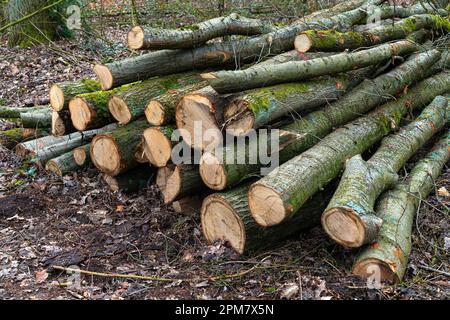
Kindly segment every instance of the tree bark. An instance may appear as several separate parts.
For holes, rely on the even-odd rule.
[[[0,131],[0,145],[7,149],[11,150],[15,148],[17,144],[21,143],[24,141],[33,137],[38,138],[41,136],[46,135],[45,131],[28,128],[17,128],[4,131]]]
[[[64,175],[71,173],[81,168],[75,161],[73,155],[73,150],[68,152],[67,152],[60,155],[55,158],[50,160],[46,163],[45,168],[48,171],[50,171],[61,177]]]
[[[73,125],[72,122],[69,110],[58,111],[53,111],[51,117],[51,131],[54,136],[61,136],[69,134],[75,132],[76,130]]]
[[[270,247],[303,231],[307,230],[320,224],[320,216],[335,189],[335,185],[331,184],[324,191],[317,194],[307,202],[301,215],[297,215],[293,220],[282,223],[280,225],[269,227],[263,227],[256,223],[251,214],[248,207],[248,195],[249,185],[247,184],[225,192],[213,194],[204,199],[201,210],[201,221],[203,234],[209,243],[213,243],[216,241],[226,241],[234,250],[240,254],[244,254]]]
[[[146,157],[151,164],[158,168],[165,167],[171,159],[172,153],[173,142],[172,141],[172,135],[175,128],[172,126],[168,126],[164,127],[159,127],[149,128],[144,131],[143,135],[144,145],[144,149]]]
[[[346,247],[356,248],[375,241],[383,221],[374,214],[375,201],[382,192],[393,187],[398,181],[397,173],[414,153],[421,147],[438,131],[444,127],[446,123],[450,122],[450,112],[446,98],[438,96],[433,101],[421,114],[417,119],[397,132],[383,139],[380,147],[377,151],[367,162],[362,159],[361,155],[356,155],[348,160],[338,188],[322,217],[322,224],[324,229],[333,240]]]
[[[108,90],[114,87],[155,76],[164,75],[196,69],[205,69],[214,66],[224,66],[239,63],[245,63],[270,54],[278,54],[293,49],[293,40],[299,32],[313,28],[328,29],[335,28],[339,30],[345,30],[356,22],[364,18],[366,5],[363,7],[328,18],[317,17],[314,23],[305,23],[299,22],[264,35],[243,40],[238,40],[208,44],[198,48],[182,50],[162,50],[104,65],[95,65],[94,70],[101,82],[103,90]],[[369,0],[377,5],[383,0]]]
[[[6,119],[10,119],[19,118],[21,113],[36,112],[43,111],[49,108],[48,106],[27,107],[14,107],[0,106],[0,118]]]
[[[202,87],[207,85],[200,77],[198,73],[192,72],[165,76],[163,77],[156,77],[135,85],[130,88],[117,90],[109,101],[109,110],[113,117],[121,124],[127,124],[143,116],[145,108],[151,99],[165,93],[172,93],[184,87],[198,83],[203,83]]]
[[[213,39],[229,35],[240,35],[249,36],[269,33],[275,31],[277,28],[261,20],[247,18],[234,13],[228,16],[215,18],[190,26],[186,26],[179,29],[163,29],[141,26],[134,27],[128,35],[128,46],[132,49],[158,50],[163,49],[186,49],[200,46]]]
[[[205,189],[198,171],[198,166],[190,165],[169,165],[158,170],[156,180],[156,184],[162,194],[164,203],[167,204],[174,202],[176,200],[203,190]]]
[[[95,92],[101,90],[101,86],[99,82],[95,80],[87,79],[71,82],[65,82],[57,84],[52,85],[49,92],[50,102],[51,107],[56,111],[59,112],[65,109],[68,109],[69,101],[76,96],[82,94]]]
[[[106,174],[103,175],[103,180],[109,187],[111,191],[116,192],[131,193],[147,188],[155,176],[155,169],[146,165],[141,165],[123,174],[116,176],[110,176]]]
[[[359,115],[366,113],[375,107],[388,101],[399,92],[416,81],[420,80],[436,61],[440,55],[438,51],[433,50],[414,55],[405,62],[387,73],[370,80],[366,80],[335,102],[309,114],[287,126],[282,127],[279,137],[279,150],[273,151],[278,153],[280,164],[284,163],[317,143],[335,128],[343,125],[354,119]],[[261,169],[267,164],[258,158],[257,163],[250,165],[239,164],[238,159],[247,159],[252,150],[259,150],[260,146],[253,144],[247,144],[244,151],[237,150],[234,146],[230,147],[226,146],[221,150],[222,155],[207,153],[203,156],[200,162],[200,171],[206,185],[215,190],[221,190],[235,185],[245,178],[259,173]],[[264,144],[264,147],[271,146],[272,141],[258,141]],[[376,94],[366,94],[371,91]],[[435,83],[430,79],[428,83]],[[205,161],[209,158],[209,164]],[[436,94],[440,92],[435,90]]]
[[[406,55],[419,48],[416,44],[408,40],[403,40],[392,43],[385,44],[369,49],[351,53],[343,53],[336,55],[307,61],[293,62],[289,62],[278,65],[272,65],[240,71],[221,71],[202,74],[202,76],[218,93],[229,93],[261,87],[265,87],[281,83],[301,81],[306,79],[323,75],[345,72],[353,69],[365,67],[383,62],[397,55]]]
[[[447,91],[450,85],[450,74],[444,72],[422,82],[413,88],[403,97],[384,105],[366,116],[359,118],[343,127],[336,130],[320,141],[318,144],[277,168],[256,183],[252,185],[249,194],[249,205],[253,216],[258,223],[264,226],[269,226],[277,224],[301,212],[302,205],[314,194],[338,175],[342,168],[346,159],[363,152],[395,128],[399,123],[402,117],[410,110],[417,109],[429,103],[434,97]]]
[[[142,140],[142,134],[148,126],[147,122],[143,120],[139,120],[118,128],[108,133],[96,135],[91,143],[90,152],[91,160],[100,171],[111,176],[116,176],[132,169],[138,165],[138,163],[135,158],[135,153],[138,146]]]
[[[30,112],[20,113],[21,123],[22,121],[22,126],[25,128],[50,128],[52,124],[52,113],[51,109],[44,109],[42,110],[38,110],[34,112]]]
[[[448,130],[442,138],[426,156],[415,165],[405,182],[397,184],[394,189],[387,191],[381,195],[377,205],[376,214],[383,222],[378,236],[375,243],[365,249],[358,255],[353,269],[353,273],[367,279],[375,270],[380,270],[380,280],[398,283],[402,280],[407,266],[407,262],[411,251],[411,236],[414,217],[421,202],[434,189],[434,182],[445,165],[450,159],[450,136]]]

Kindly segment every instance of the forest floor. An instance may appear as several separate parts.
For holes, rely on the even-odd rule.
[[[269,251],[262,251],[249,256],[238,256],[223,243],[207,244],[202,236],[198,214],[181,214],[162,204],[158,192],[152,187],[130,195],[110,192],[103,184],[97,171],[92,168],[61,178],[46,173],[38,164],[19,158],[3,148],[0,152],[0,299],[281,299],[448,299],[450,295],[449,277],[438,270],[450,270],[449,262],[450,232],[448,214],[450,199],[447,193],[434,193],[422,202],[413,232],[413,249],[404,282],[398,286],[386,285],[380,289],[368,289],[365,282],[351,275],[350,271],[355,251],[344,249],[332,242],[319,227],[298,236]],[[82,39],[59,41],[50,46],[40,46],[30,49],[9,49],[3,39],[0,45],[0,104],[21,106],[47,103],[47,93],[50,83],[92,76],[91,67],[92,62],[119,58],[130,54],[124,44],[128,26],[104,28],[105,37],[114,45],[110,46],[100,41],[86,41]],[[104,273],[129,274],[176,279],[169,282],[157,280],[142,280],[82,275],[78,283],[76,276],[50,267],[54,265]],[[436,189],[450,186],[450,171],[447,167],[436,183]],[[0,123],[0,130],[12,125],[8,123]],[[408,163],[404,171],[411,169]]]

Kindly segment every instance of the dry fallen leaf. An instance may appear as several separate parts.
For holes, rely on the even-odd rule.
[[[439,196],[444,197],[450,197],[450,193],[449,192],[445,187],[442,187],[437,190],[439,191],[437,191]]]
[[[287,284],[287,285],[283,290],[280,296],[283,299],[290,299],[294,297],[299,291],[299,286],[296,284]]]
[[[39,271],[35,273],[36,284],[37,283],[43,283],[47,279],[49,275],[48,274],[46,269]]]

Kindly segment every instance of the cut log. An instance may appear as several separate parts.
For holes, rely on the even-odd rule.
[[[209,86],[187,95],[182,98],[177,107],[175,117],[177,126],[184,141],[193,148],[199,150],[204,150],[216,147],[222,140],[221,124],[223,123],[223,108],[230,102],[229,97],[219,95]]]
[[[10,119],[19,118],[21,113],[30,112],[42,111],[47,109],[50,107],[48,106],[25,107],[14,107],[0,106],[0,118],[6,119]]]
[[[170,91],[166,93],[156,97],[149,102],[144,111],[147,121],[152,125],[156,126],[160,126],[173,123],[175,122],[175,116],[176,108],[178,104],[183,97],[188,94],[202,89],[207,86],[207,82],[198,82],[198,83],[187,86],[175,91]]]
[[[307,61],[299,61],[289,62],[277,65],[272,65],[236,71],[221,71],[201,74],[202,76],[218,93],[229,93],[261,87],[265,87],[281,83],[294,82],[323,75],[344,72],[357,68],[360,68],[384,62],[394,56],[405,55],[414,51],[419,48],[414,42],[407,40],[402,40],[393,43],[385,44],[369,49],[356,52],[338,54],[333,56],[315,59]]]
[[[140,83],[133,83],[108,91],[100,91],[79,95],[71,99],[69,103],[69,107],[71,118],[73,125],[77,130],[82,131],[93,128],[97,128],[106,125],[115,121],[108,108],[108,103],[115,93],[121,90],[127,90]]]
[[[265,228],[257,224],[253,218],[248,208],[248,195],[249,185],[244,185],[223,193],[218,193],[210,195],[203,201],[201,212],[201,221],[203,233],[206,239],[209,243],[213,243],[218,240],[225,241],[237,252],[241,254],[263,249],[274,245],[303,231],[307,230],[320,224],[321,209],[325,208],[334,190],[331,185],[323,192],[319,193],[309,200],[305,205],[301,215],[296,216],[293,220],[285,222],[279,225]]]
[[[243,63],[254,61],[269,54],[278,54],[293,49],[293,40],[299,32],[313,28],[345,30],[352,25],[366,16],[366,5],[354,10],[340,14],[330,18],[323,18],[319,16],[312,22],[307,23],[299,22],[264,35],[242,40],[235,40],[218,43],[211,43],[194,49],[162,50],[103,65],[97,65],[93,68],[102,85],[104,91],[120,85],[161,75],[171,74],[196,69],[204,69],[217,66],[235,65],[236,61]],[[380,3],[384,0],[370,0],[368,4]]]
[[[422,2],[411,6],[405,6],[405,7],[397,5],[393,6],[394,5],[381,5],[377,7],[378,14],[380,19],[384,19],[394,17],[402,18],[406,18],[414,15],[423,14],[431,14],[443,16],[447,16],[448,14],[447,10],[437,7],[434,3],[433,5],[429,3]]]
[[[164,203],[167,204],[174,202],[176,200],[203,190],[205,187],[198,171],[198,166],[190,165],[169,165],[158,170],[156,180],[156,184],[161,192],[162,194]]]
[[[279,137],[279,143],[280,147],[278,151],[279,160],[281,164],[287,161],[316,144],[336,127],[341,126],[354,119],[359,115],[366,113],[375,107],[390,100],[397,92],[401,92],[406,86],[410,85],[415,81],[420,80],[436,61],[440,54],[434,50],[423,53],[413,55],[405,62],[387,73],[370,80],[366,80],[335,102],[319,110],[309,114],[289,125],[282,127]],[[260,150],[253,140],[252,144],[247,144],[246,149],[242,151],[226,146],[222,150],[222,155],[214,155],[210,153],[205,153],[200,162],[200,172],[206,185],[215,190],[221,190],[235,185],[245,178],[259,173],[261,169],[268,164],[260,159],[253,165],[241,165],[238,159],[247,159],[252,150]],[[272,146],[272,141],[258,141],[266,146]],[[368,95],[367,91],[377,93]],[[441,91],[435,91],[437,95]],[[434,83],[432,79],[429,83]]]
[[[325,76],[307,81],[277,85],[265,88],[255,89],[244,92],[233,98],[232,102],[224,108],[224,123],[228,133],[237,136],[247,135],[252,129],[256,129],[266,125],[284,116],[290,115],[294,118],[298,118],[300,112],[309,111],[320,106],[333,102],[374,72],[374,68],[366,68],[359,70],[333,76]]]
[[[73,172],[81,168],[74,160],[73,154],[73,150],[63,154],[55,158],[48,161],[45,166],[45,169],[54,173],[57,175],[62,177],[62,176]]]
[[[116,176],[111,176],[104,174],[103,177],[104,182],[108,185],[111,191],[116,192],[130,193],[135,192],[148,187],[155,176],[155,169],[148,166],[144,165],[143,166],[139,166],[123,174]]]
[[[377,27],[368,31],[359,33],[355,32],[341,32],[333,30],[309,30],[301,33],[295,38],[294,47],[300,52],[306,52],[310,50],[323,51],[341,51],[347,49],[355,49],[363,47],[368,47],[387,42],[408,37],[412,33],[421,29],[442,30],[446,32],[450,31],[450,23],[448,19],[440,16],[429,14],[422,14],[410,17],[397,22],[394,25]]]
[[[361,155],[354,156],[348,160],[338,188],[322,217],[322,225],[327,234],[336,242],[346,247],[356,248],[375,241],[383,221],[374,214],[375,201],[382,192],[394,186],[398,180],[397,173],[414,153],[421,147],[438,131],[450,122],[450,111],[446,97],[438,96],[433,101],[416,119],[398,132],[383,139],[380,147],[377,151],[367,162],[362,159]]]
[[[144,140],[142,139],[140,143],[138,145],[134,154],[134,157],[137,163],[141,164],[148,163],[149,161],[145,153],[144,146]]]
[[[57,84],[52,85],[49,92],[50,104],[53,109],[58,112],[68,108],[70,100],[76,96],[82,94],[94,92],[101,90],[101,86],[99,82],[95,80],[87,79],[77,81],[73,82],[65,82]]]
[[[143,134],[144,144],[144,149],[146,157],[151,164],[158,168],[165,167],[170,160],[172,155],[172,149],[173,145],[172,140],[172,135],[175,128],[168,126],[166,127],[159,127],[149,128],[145,130]]]
[[[175,212],[177,213],[181,213],[187,215],[193,215],[197,218],[199,214],[201,209],[203,199],[198,195],[197,196],[193,195],[195,196],[191,196],[185,197],[172,203],[172,207]]]
[[[378,201],[376,212],[377,216],[383,221],[376,243],[363,250],[358,256],[353,268],[353,273],[365,278],[372,276],[374,270],[379,270],[380,282],[390,281],[398,284],[404,276],[411,249],[411,236],[414,218],[421,202],[433,189],[435,180],[439,175],[445,165],[450,159],[450,133],[447,131],[442,138],[426,156],[416,164],[408,176],[406,181],[396,185],[394,189],[384,192]]]
[[[321,140],[318,144],[282,165],[251,186],[249,193],[249,206],[253,216],[257,222],[263,226],[275,225],[302,212],[301,207],[308,199],[338,175],[343,167],[345,160],[350,157],[362,153],[397,126],[402,118],[408,111],[417,109],[431,102],[435,96],[446,92],[450,86],[450,73],[443,72],[422,82],[413,88],[405,95],[397,100],[386,104],[365,116],[359,118],[343,127],[336,130]]]
[[[17,144],[21,143],[26,140],[32,138],[38,138],[43,135],[47,135],[45,131],[28,128],[17,128],[4,131],[0,131],[0,145],[7,149],[11,150],[15,148]]]
[[[113,117],[121,124],[127,124],[143,116],[145,108],[151,99],[163,94],[177,92],[180,88],[202,82],[201,87],[205,87],[207,85],[200,77],[198,73],[190,72],[188,73],[183,73],[161,77],[152,78],[141,83],[137,84],[130,88],[117,90],[109,101],[109,110]]]
[[[197,47],[205,43],[210,40],[228,35],[244,35],[249,36],[263,34],[275,31],[276,27],[257,19],[252,19],[241,16],[233,12],[230,16],[214,18],[191,26],[186,26],[179,29],[160,29],[149,27],[136,26],[128,33],[128,44],[129,48],[134,49],[160,50],[161,49],[183,49]]]
[[[58,112],[53,110],[52,114],[51,123],[51,131],[54,136],[61,136],[69,134],[75,132],[76,130],[73,125],[71,119],[70,112],[67,110],[63,110]]]
[[[50,108],[46,108],[46,109],[39,110],[32,112],[30,112],[20,113],[20,117],[21,121],[23,127],[28,128],[50,128],[52,123],[52,112]]]
[[[84,166],[90,163],[90,145],[92,144],[86,144],[86,145],[78,147],[73,150],[73,155],[75,163],[79,166]]]
[[[95,137],[94,138],[91,144],[90,153],[91,160],[100,171],[111,176],[116,176],[136,167],[138,163],[135,158],[135,152],[142,140],[143,131],[148,127],[148,123],[144,120],[140,120],[118,128],[106,134],[100,134]]]

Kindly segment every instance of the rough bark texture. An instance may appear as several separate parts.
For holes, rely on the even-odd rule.
[[[273,65],[251,68],[239,71],[221,71],[202,74],[202,76],[218,93],[225,93],[236,92],[249,89],[268,86],[281,83],[294,82],[318,76],[348,71],[357,68],[367,67],[387,60],[396,55],[405,55],[410,53],[417,49],[417,45],[413,42],[408,40],[403,40],[395,42],[381,45],[374,48],[350,53],[343,53],[328,57],[321,58],[308,61],[298,61],[289,62],[278,65]]]
[[[0,106],[0,118],[7,119],[20,118],[20,114],[22,113],[29,112],[41,111],[45,110],[49,108],[49,106],[26,107],[14,107]]]
[[[26,128],[50,128],[52,123],[52,113],[51,109],[44,109],[42,110],[38,110],[34,112],[30,112],[20,113],[21,123],[22,121],[22,126]]]
[[[67,110],[63,110],[58,112],[53,110],[52,114],[51,123],[51,131],[53,135],[57,136],[61,136],[69,134],[75,132],[76,130],[73,125],[71,119],[70,112]]]
[[[290,115],[296,119],[299,112],[311,110],[325,104],[330,103],[336,100],[352,88],[357,85],[366,77],[374,73],[372,68],[365,68],[360,70],[334,76],[325,76],[307,81],[277,85],[269,87],[251,90],[244,92],[235,98],[224,110],[224,119],[225,127],[231,135],[245,135],[252,129],[256,129],[268,124],[284,116]]]
[[[201,211],[201,220],[203,233],[209,244],[219,240],[226,241],[236,251],[241,254],[247,253],[273,246],[290,237],[318,225],[320,221],[321,210],[325,208],[336,186],[332,184],[324,191],[316,195],[305,204],[303,213],[297,216],[291,221],[286,222],[276,226],[264,228],[256,223],[251,214],[248,208],[248,199],[247,194],[250,186],[247,184],[225,192],[213,194],[204,199]]]
[[[143,131],[148,127],[148,123],[143,120],[139,120],[118,128],[109,133],[97,135],[93,140],[91,144],[91,148],[90,152],[91,160],[100,171],[111,176],[116,176],[136,167],[138,163],[134,157],[136,149],[141,142]]]
[[[73,150],[63,154],[53,159],[49,160],[46,164],[45,169],[54,173],[59,176],[62,176],[73,172],[81,168],[74,160],[73,154]]]
[[[82,80],[71,82],[65,82],[53,85],[50,89],[50,104],[55,111],[61,111],[68,108],[69,102],[72,98],[78,95],[88,93],[99,91],[101,90],[101,86],[99,82],[95,80],[89,79],[82,79]]]
[[[155,176],[155,170],[147,165],[143,165],[135,168],[123,174],[116,176],[103,175],[103,179],[105,183],[109,186],[110,190],[114,192],[118,191],[126,193],[130,193],[135,192],[148,187]]]
[[[109,101],[109,110],[115,119],[121,124],[126,124],[143,116],[145,108],[151,99],[166,93],[175,93],[186,86],[202,83],[201,88],[207,85],[200,77],[197,73],[181,73],[172,75],[150,79],[135,85],[130,88],[122,89],[117,90]]]
[[[274,26],[260,20],[247,18],[234,13],[228,16],[215,18],[190,26],[186,26],[181,29],[160,29],[149,27],[134,27],[130,32],[128,36],[128,44],[131,49],[145,49],[149,50],[170,49],[183,49],[197,47],[212,39],[229,35],[245,35],[249,36],[268,33],[277,30]]]
[[[0,131],[0,145],[7,149],[11,150],[15,148],[17,144],[21,143],[26,140],[32,138],[38,138],[43,135],[47,135],[45,131],[28,128],[16,128],[11,130]]]
[[[382,5],[377,8],[380,14],[379,18],[384,19],[392,17],[406,18],[413,15],[424,14],[438,14],[441,16],[445,16],[448,14],[447,10],[435,6],[425,2],[422,2],[415,5],[403,7],[398,5],[394,6],[388,5]]]
[[[284,163],[317,143],[334,129],[354,119],[359,115],[364,114],[379,105],[390,100],[397,92],[401,92],[405,87],[422,78],[427,71],[439,57],[439,52],[432,50],[414,55],[401,65],[387,73],[370,80],[366,80],[335,102],[319,110],[309,114],[289,125],[282,127],[282,131],[279,136],[280,145],[279,156],[279,162]],[[235,185],[247,177],[258,174],[263,165],[260,159],[254,165],[246,165],[238,164],[237,159],[241,157],[248,158],[249,150],[259,150],[259,145],[247,145],[246,150],[242,151],[225,147],[222,151],[223,157],[218,156],[221,168],[210,168],[219,173],[212,175],[207,175],[213,179],[208,180],[207,176],[202,173],[205,183],[211,188],[218,190]],[[210,171],[201,160],[200,171]],[[439,94],[443,89],[431,91]],[[427,82],[419,87],[425,88]],[[266,146],[272,143],[264,141]],[[371,91],[375,94],[366,94]],[[243,151],[245,155],[238,153]],[[431,84],[434,80],[429,80]],[[230,155],[231,151],[235,155]],[[209,157],[208,153],[204,157]]]
[[[366,278],[372,275],[375,270],[379,270],[380,280],[387,281],[400,282],[405,272],[411,248],[411,235],[414,217],[421,202],[434,189],[434,182],[444,166],[450,159],[450,133],[447,131],[442,138],[428,154],[416,164],[408,176],[406,181],[397,185],[394,189],[384,192],[378,201],[376,212],[377,216],[383,220],[379,235],[374,243],[359,254],[353,269],[353,273]]]
[[[238,62],[245,63],[270,54],[278,54],[293,49],[293,39],[299,32],[316,27],[322,29],[336,28],[343,31],[366,16],[364,5],[363,7],[328,18],[317,17],[315,21],[307,24],[299,22],[264,35],[247,39],[208,44],[198,48],[183,50],[163,50],[103,65],[94,66],[94,70],[102,83],[103,90],[107,90],[120,85],[148,78],[159,75],[163,75],[195,69],[205,69],[213,66],[234,64]],[[377,4],[383,0],[372,0],[368,1]]]
[[[371,113],[352,122],[328,135],[315,146],[277,168],[252,186],[249,193],[249,203],[252,214],[259,224],[266,226],[275,225],[301,212],[301,206],[314,194],[338,175],[342,168],[346,159],[363,152],[398,125],[402,117],[410,110],[417,109],[431,102],[434,97],[447,91],[450,85],[450,74],[444,72],[422,82],[410,90],[407,94],[395,101],[388,103]]]
[[[383,26],[363,32],[340,32],[333,30],[310,30],[303,32],[296,37],[295,44],[296,49],[301,52],[306,52],[310,50],[323,51],[341,51],[347,49],[355,49],[363,47],[368,47],[394,40],[405,38],[415,31],[423,29],[440,30],[447,32],[450,30],[450,23],[448,19],[440,16],[429,14],[423,14],[414,16],[402,20],[390,26]]]
[[[359,247],[365,244],[374,242],[378,235],[382,220],[374,214],[375,201],[382,192],[394,186],[398,180],[397,173],[410,157],[431,138],[434,134],[445,126],[450,120],[450,112],[446,98],[439,96],[420,114],[415,121],[404,127],[398,132],[383,139],[378,150],[367,162],[362,159],[361,155],[354,156],[347,161],[345,170],[338,188],[322,217],[322,225],[329,236],[340,244],[347,247]]]

